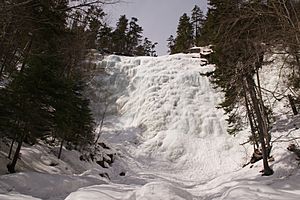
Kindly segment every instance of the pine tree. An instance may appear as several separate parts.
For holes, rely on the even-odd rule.
[[[262,65],[265,49],[263,45],[266,38],[265,20],[269,20],[269,17],[263,17],[252,11],[257,9],[252,6],[257,6],[257,8],[264,9],[264,4],[256,4],[239,1],[220,1],[212,0],[210,2],[212,6],[204,26],[206,32],[203,36],[215,45],[215,49],[214,60],[217,66],[215,71],[214,80],[223,90],[225,94],[225,100],[221,105],[230,116],[229,123],[233,124],[232,128],[233,132],[239,129],[240,121],[238,116],[235,111],[238,105],[244,104],[247,107],[248,117],[252,124],[252,131],[258,130],[260,146],[262,150],[264,169],[264,175],[272,175],[273,171],[268,164],[268,158],[271,148],[270,144],[269,123],[265,105],[262,96],[259,81],[254,82],[254,75],[259,80],[258,72]],[[252,133],[254,137],[255,133]]]
[[[69,142],[75,145],[80,145],[82,148],[92,142],[94,138],[93,131],[93,126],[94,124],[90,109],[89,108],[89,101],[85,98],[82,95],[84,88],[80,80],[64,80],[64,83],[59,85],[61,85],[60,89],[56,91],[56,94],[59,99],[56,99],[55,103],[52,105],[54,109],[53,115],[54,133],[56,138],[60,139],[61,144],[60,149],[58,153],[58,158],[60,158],[62,153],[62,148],[65,143]]]
[[[193,23],[194,35],[194,43],[196,46],[200,46],[200,41],[201,29],[203,25],[204,21],[204,16],[203,12],[200,8],[199,6],[195,5],[195,6],[192,10],[191,19],[192,25]]]
[[[102,8],[94,6],[92,6],[88,9],[85,19],[86,17],[85,21],[87,21],[87,28],[86,32],[87,36],[87,48],[91,49],[95,49],[97,46],[97,40],[99,39],[100,35],[99,36],[100,29],[104,27],[105,26],[102,22],[104,16],[106,15],[102,9]]]
[[[128,24],[128,20],[125,15],[121,15],[123,16],[120,16],[119,20],[118,20],[116,28],[113,33],[112,39],[114,43],[113,44],[113,52],[121,53],[126,52],[127,48],[127,38]]]
[[[230,11],[234,10],[234,8],[236,4],[239,0],[233,0],[235,1],[229,0],[208,0],[208,8],[206,20],[205,20],[201,29],[201,34],[200,38],[201,42],[205,45],[208,45],[215,42],[218,32],[218,27],[222,26],[221,25],[220,22],[229,16],[224,16],[233,14],[235,13]]]
[[[100,28],[99,33],[99,37],[97,39],[97,43],[98,49],[103,50],[105,50],[110,52],[114,51],[112,49],[112,45],[114,41],[112,39],[113,34],[112,32],[112,28],[110,27],[106,24],[105,24]]]
[[[3,105],[6,107],[7,113],[5,123],[9,128],[5,130],[9,132],[14,129],[13,135],[16,135],[18,146],[13,158],[13,160],[8,166],[9,172],[15,172],[15,167],[24,138],[25,139],[34,141],[38,137],[42,137],[46,133],[51,130],[51,114],[49,111],[50,108],[48,102],[48,94],[45,92],[44,85],[49,83],[48,80],[50,79],[45,79],[45,73],[47,73],[43,67],[39,66],[40,67],[32,67],[24,70],[23,74],[18,74],[10,84],[3,90],[6,90],[6,101]]]
[[[168,52],[168,53],[173,54],[175,53],[175,48],[174,50],[175,44],[175,40],[173,35],[169,35],[171,36],[167,39],[168,44],[167,42]]]
[[[185,52],[190,48],[193,46],[193,27],[191,22],[190,21],[190,17],[185,13],[180,17],[179,22],[177,29],[177,35],[175,41],[174,49],[174,53]]]
[[[130,55],[134,55],[136,54],[136,50],[137,46],[139,46],[141,42],[142,35],[143,29],[137,24],[138,20],[137,18],[133,17],[132,17],[130,22],[129,23],[129,29],[126,35],[127,40],[127,44],[126,46],[127,48],[125,53]]]
[[[146,37],[147,38],[144,38],[143,46],[142,47],[143,51],[143,55],[148,56],[155,56],[153,57],[157,56],[156,53],[155,47],[157,44],[157,42],[153,43]]]
[[[62,140],[71,141],[74,143],[85,145],[93,140],[93,123],[88,104],[88,100],[82,96],[82,91],[80,74],[81,72],[79,65],[82,58],[85,43],[80,38],[85,30],[81,25],[74,23],[72,27],[67,27],[68,1],[55,1],[51,0],[43,1],[34,1],[24,2],[14,9],[8,10],[10,17],[16,14],[16,16],[23,15],[19,20],[11,19],[7,19],[4,23],[0,22],[2,28],[11,23],[17,29],[16,34],[7,29],[0,36],[1,45],[9,47],[9,54],[4,54],[0,52],[1,59],[7,60],[8,55],[18,62],[13,62],[12,68],[14,68],[10,81],[5,88],[1,88],[0,99],[0,117],[1,133],[17,141],[18,145],[11,163],[7,165],[9,172],[15,172],[15,168],[22,145],[25,140],[34,142],[45,135],[54,134]],[[17,46],[11,45],[10,41],[19,34],[21,37]],[[7,63],[5,60],[1,68],[1,72],[7,72]],[[13,33],[11,39],[9,33]],[[20,66],[18,70],[17,64]]]

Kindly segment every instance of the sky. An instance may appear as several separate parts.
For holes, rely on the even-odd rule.
[[[144,29],[143,34],[144,36],[149,38],[153,43],[158,42],[156,49],[158,55],[166,55],[168,50],[167,45],[167,40],[170,35],[176,35],[176,31],[179,19],[185,12],[190,16],[191,11],[196,4],[205,12],[207,8],[207,0],[123,0],[122,2],[117,4],[106,6],[104,9],[108,15],[108,21],[111,26],[115,26],[116,22],[120,16],[125,14],[129,20],[132,16],[138,18],[138,24]]]

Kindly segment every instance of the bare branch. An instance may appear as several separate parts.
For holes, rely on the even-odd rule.
[[[84,3],[80,3],[80,4],[69,7],[62,10],[63,11],[69,11],[75,9],[86,7],[92,6],[95,5],[105,5],[103,4],[108,5],[115,4],[120,2],[120,0],[95,0],[93,1],[88,1]]]

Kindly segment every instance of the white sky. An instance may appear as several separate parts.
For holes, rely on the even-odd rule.
[[[123,0],[123,2],[115,5],[107,6],[104,10],[108,13],[109,17],[109,21],[111,26],[115,26],[116,22],[120,15],[125,14],[129,20],[133,17],[139,18],[138,24],[144,28],[143,35],[148,38],[153,42],[158,42],[156,49],[159,55],[167,54],[167,50],[168,50],[166,41],[171,34],[175,36],[178,23],[180,17],[186,12],[190,16],[191,11],[196,4],[205,12],[207,8],[207,0]]]

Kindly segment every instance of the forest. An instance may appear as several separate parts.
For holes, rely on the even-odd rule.
[[[23,141],[32,145],[39,139],[51,137],[53,141],[60,140],[60,151],[57,158],[60,158],[63,145],[69,143],[81,150],[90,146],[94,143],[94,135],[95,123],[89,105],[89,100],[85,92],[87,78],[91,72],[87,71],[86,61],[88,49],[96,49],[104,53],[111,53],[134,56],[135,55],[156,56],[155,49],[156,43],[152,43],[147,37],[143,38],[143,28],[138,25],[138,19],[133,17],[129,22],[125,15],[120,16],[115,28],[110,27],[104,20],[106,14],[102,9],[103,4],[114,4],[118,1],[101,1],[85,2],[71,7],[68,0],[16,0],[11,1],[1,1],[0,6],[1,19],[0,24],[0,78],[1,82],[0,95],[0,137],[9,137],[12,141],[8,157],[13,159],[7,166],[9,172],[14,172]],[[15,142],[17,147],[14,153],[12,152]]]

